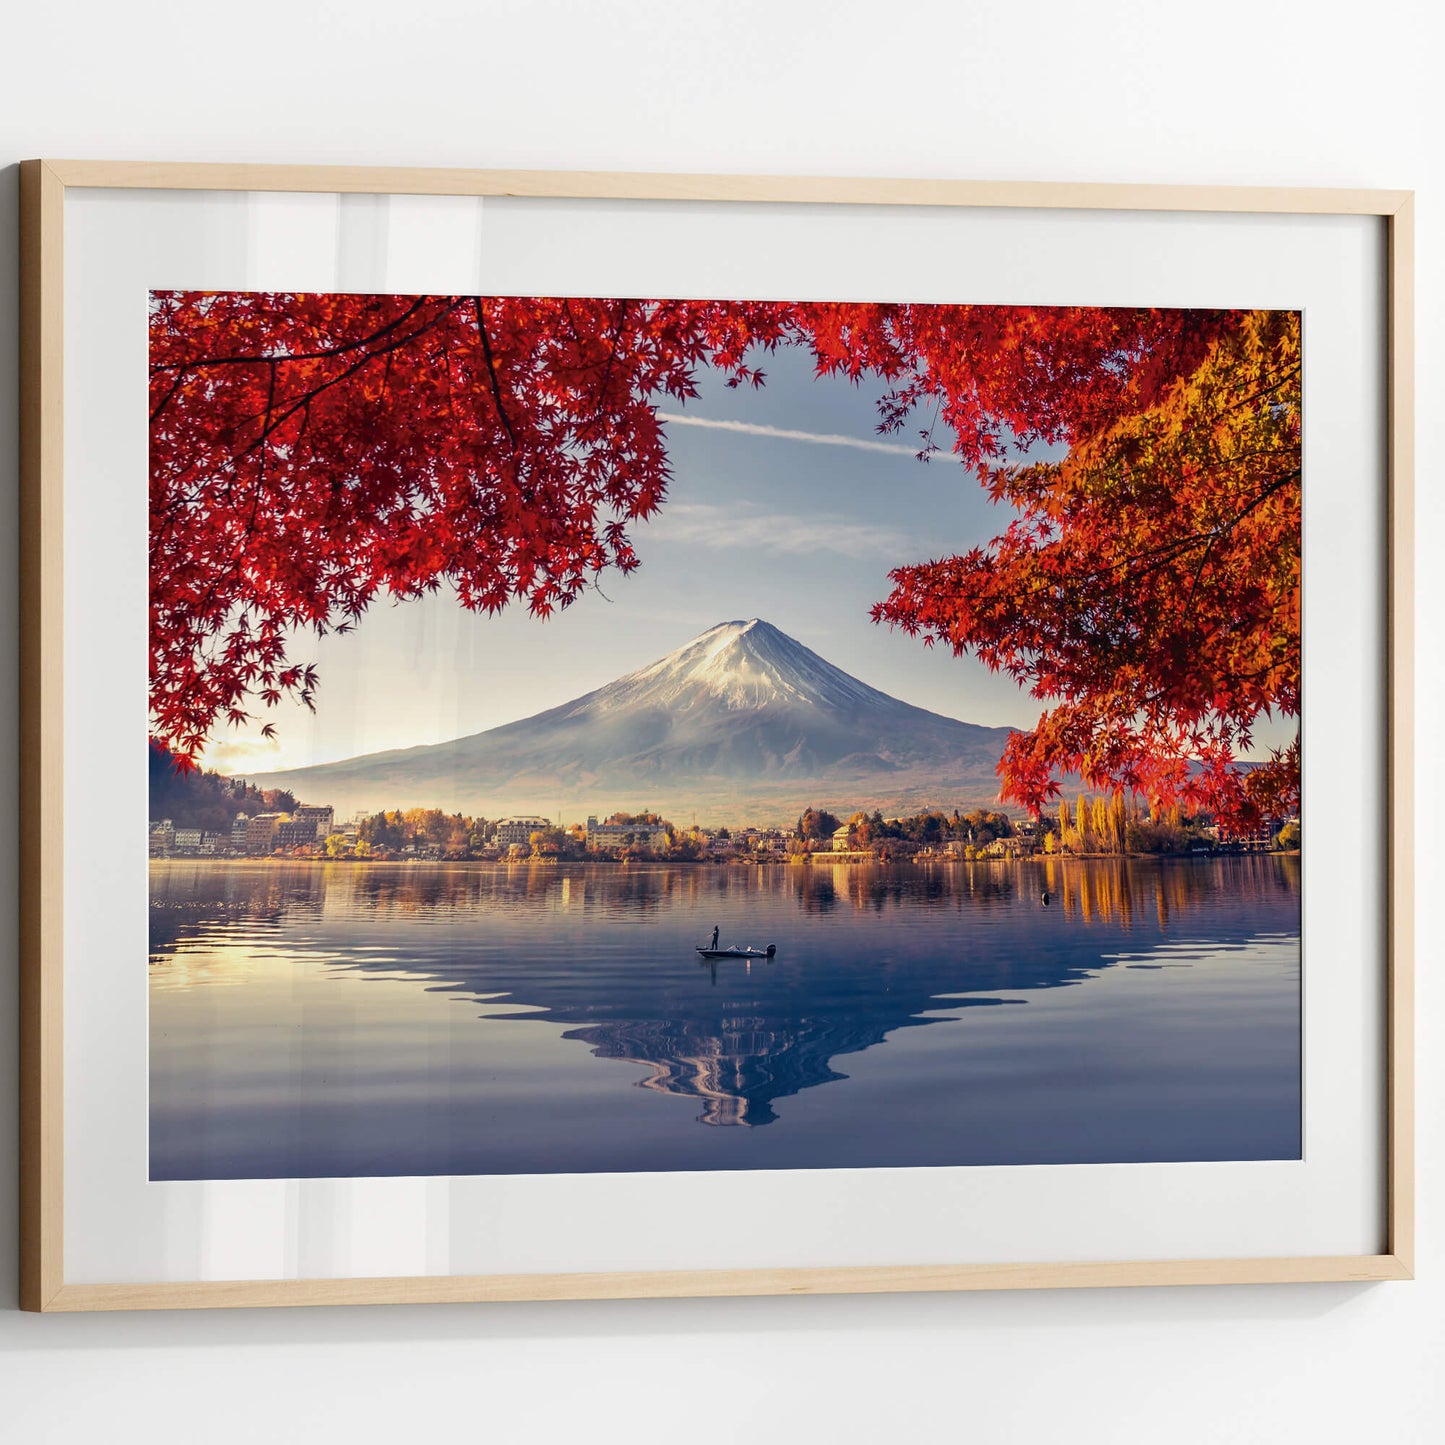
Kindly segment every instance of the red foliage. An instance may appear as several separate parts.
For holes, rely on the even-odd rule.
[[[1007,672],[1050,706],[1033,729],[1013,735],[1000,765],[1004,795],[1035,810],[1058,793],[1060,772],[1078,772],[1089,786],[1137,791],[1153,801],[1205,808],[1236,829],[1298,807],[1299,740],[1258,767],[1242,771],[1234,762],[1262,715],[1299,716],[1301,554],[1300,335],[1298,314],[1254,312],[1236,318],[1143,404],[1100,413],[1071,435],[1068,455],[1058,462],[992,467],[986,484],[1018,514],[1000,538],[967,554],[894,571],[894,592],[873,614]]]

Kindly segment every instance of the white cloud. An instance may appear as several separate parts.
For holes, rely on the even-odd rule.
[[[904,532],[875,525],[846,522],[811,516],[777,514],[746,503],[729,506],[678,503],[667,505],[649,528],[672,542],[709,543],[722,548],[772,552],[793,555],[827,552],[858,558],[882,555],[896,561],[920,550],[917,543]]]
[[[855,449],[911,457],[916,457],[922,446],[855,437],[842,434],[827,434],[731,420],[714,419],[659,411],[659,419],[671,424],[719,430],[754,436],[796,441],[814,444],[849,447]]]
[[[245,776],[251,773],[267,773],[289,765],[283,758],[279,740],[248,736],[242,732],[211,738],[204,753],[203,765],[229,776]]]

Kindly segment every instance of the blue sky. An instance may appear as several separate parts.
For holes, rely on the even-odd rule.
[[[952,437],[942,428],[935,438],[946,451],[925,464],[915,458],[916,429],[887,441],[875,432],[878,384],[814,378],[808,354],[791,348],[764,359],[765,386],[731,391],[711,372],[701,377],[701,396],[685,406],[664,401],[674,479],[659,516],[633,531],[641,566],[628,577],[605,573],[599,588],[551,619],[537,620],[517,603],[495,618],[466,613],[447,589],[423,600],[375,605],[352,634],[337,639],[294,638],[292,657],[317,663],[322,677],[314,716],[289,701],[265,713],[251,730],[227,733],[207,754],[207,765],[238,773],[277,770],[475,733],[560,704],[659,658],[720,621],[762,617],[863,681],[921,707],[978,724],[1029,725],[1041,708],[1009,679],[870,621],[869,607],[889,594],[889,568],[960,551],[997,535],[1008,519],[948,451]],[[259,739],[259,721],[277,725],[274,744]]]

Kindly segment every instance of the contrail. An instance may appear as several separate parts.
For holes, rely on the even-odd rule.
[[[912,446],[899,443],[866,439],[840,434],[824,434],[732,420],[715,419],[658,411],[658,418],[668,423],[728,431],[742,434],[796,441],[814,444],[848,447],[861,450],[914,457],[922,449],[922,445]]]

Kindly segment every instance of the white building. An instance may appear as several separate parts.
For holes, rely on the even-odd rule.
[[[512,845],[528,845],[533,833],[549,830],[552,826],[551,819],[535,817],[513,817],[500,820],[496,828],[496,840],[499,846],[506,848]]]
[[[334,811],[330,806],[301,805],[294,810],[293,817],[297,822],[311,822],[314,827],[314,837],[319,840],[324,840],[333,831]]]

